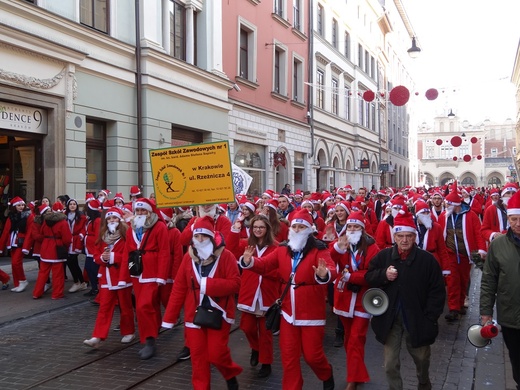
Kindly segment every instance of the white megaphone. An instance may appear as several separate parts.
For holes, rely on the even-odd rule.
[[[370,314],[374,316],[378,316],[384,314],[388,308],[389,304],[389,300],[387,295],[382,289],[376,288],[371,288],[366,291],[363,296],[362,301],[363,306],[366,311]]]
[[[477,348],[481,348],[486,346],[491,343],[491,339],[497,336],[499,332],[498,327],[493,324],[482,326],[478,324],[470,326],[467,332],[467,337],[470,343]]]

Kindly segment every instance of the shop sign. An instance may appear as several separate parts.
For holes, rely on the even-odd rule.
[[[47,125],[47,112],[42,109],[2,102],[0,100],[0,128],[6,130],[24,131],[25,132],[40,134],[48,134]]]

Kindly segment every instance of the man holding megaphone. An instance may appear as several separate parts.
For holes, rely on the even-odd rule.
[[[520,190],[509,199],[507,210],[507,216],[509,227],[506,234],[497,237],[491,241],[484,266],[481,281],[480,304],[481,326],[491,323],[493,314],[493,308],[496,301],[497,320],[501,327],[504,342],[508,350],[512,367],[513,377],[517,385],[517,389],[520,389]]]
[[[365,278],[370,286],[384,289],[389,301],[388,308],[383,314],[372,317],[371,324],[378,341],[384,344],[384,365],[389,388],[395,390],[404,388],[400,372],[400,353],[403,336],[405,338],[407,349],[415,362],[419,385],[418,389],[432,389],[429,375],[430,357],[431,353],[430,346],[435,340],[438,334],[437,319],[443,312],[446,296],[441,268],[433,255],[419,248],[415,243],[417,231],[412,215],[403,209],[394,219],[393,234],[395,245],[380,251],[370,262]]]

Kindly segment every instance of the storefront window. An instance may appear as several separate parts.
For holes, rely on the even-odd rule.
[[[294,191],[298,189],[303,191],[307,190],[305,180],[305,153],[299,152],[295,152],[294,155]]]
[[[236,151],[234,161],[235,164],[243,169],[253,178],[253,180],[249,188],[248,195],[255,196],[260,196],[265,189],[265,150],[263,146],[240,142],[235,142],[235,149]]]
[[[96,193],[101,189],[106,188],[106,124],[102,122],[98,122],[87,120],[86,127],[86,145],[87,183],[86,187],[88,192]]]

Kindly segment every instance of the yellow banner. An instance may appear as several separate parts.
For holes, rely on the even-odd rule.
[[[211,143],[187,145],[162,149],[149,150],[157,208],[187,206],[205,204],[228,203],[235,201],[234,195],[233,180],[228,141]]]

